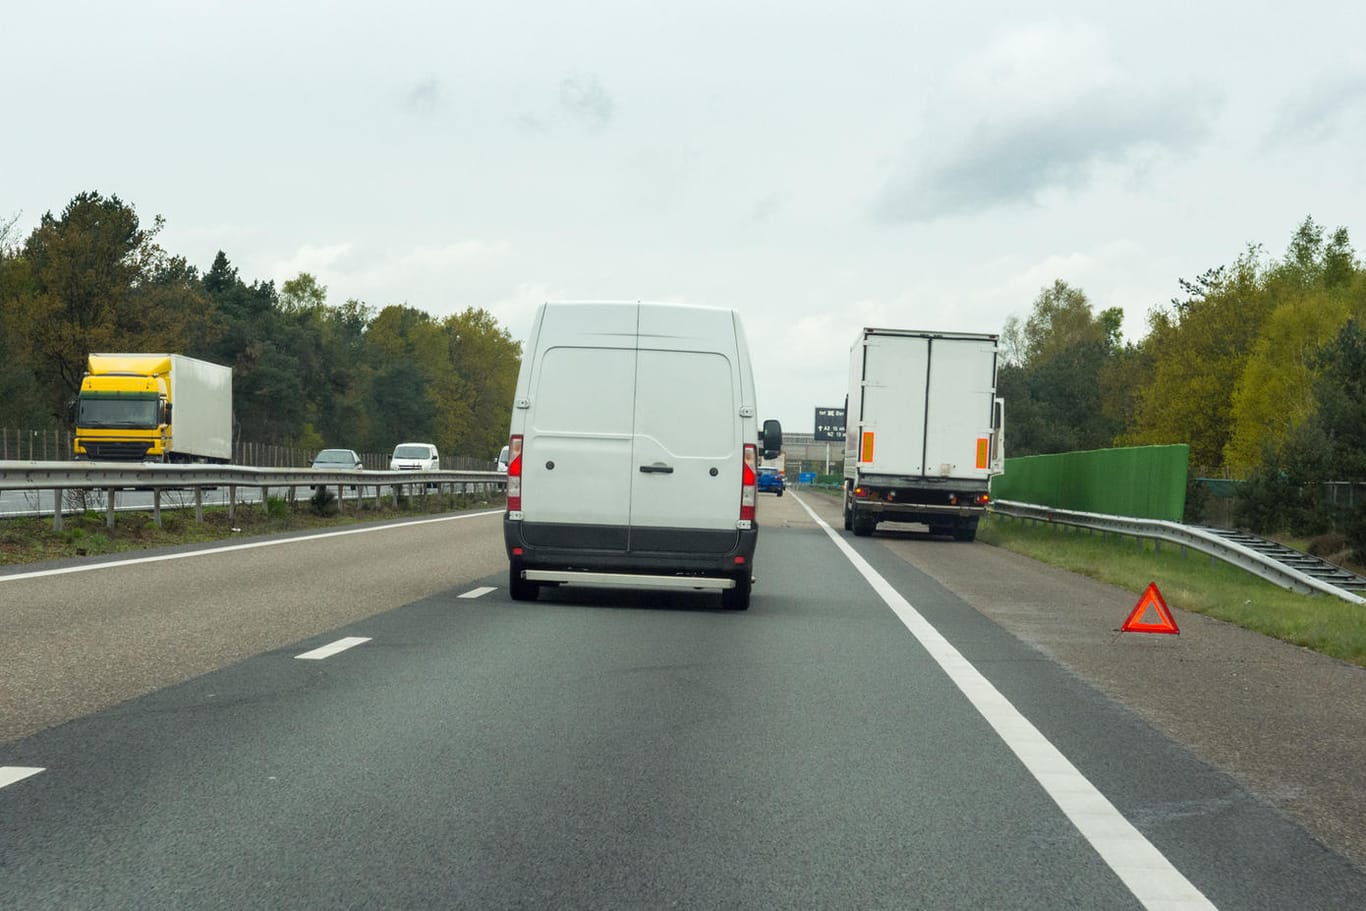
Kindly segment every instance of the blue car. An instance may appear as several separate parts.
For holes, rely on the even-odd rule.
[[[769,467],[759,467],[757,481],[757,491],[762,492],[772,492],[782,497],[785,489],[785,482],[783,474],[777,468]]]

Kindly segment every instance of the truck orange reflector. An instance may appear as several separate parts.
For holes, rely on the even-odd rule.
[[[978,438],[976,442],[976,468],[981,469],[987,468],[989,464],[989,438]]]
[[[865,432],[862,434],[860,460],[858,461],[865,462],[872,462],[874,450],[874,432]]]

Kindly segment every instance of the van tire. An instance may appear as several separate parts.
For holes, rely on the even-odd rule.
[[[514,563],[509,566],[509,592],[513,601],[533,601],[537,600],[540,588],[539,584],[525,580],[521,575],[522,567]]]
[[[746,570],[734,577],[735,587],[722,590],[722,605],[725,610],[739,611],[748,610],[752,586],[752,575]]]

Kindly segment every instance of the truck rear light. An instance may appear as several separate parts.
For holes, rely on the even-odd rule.
[[[975,505],[984,506],[991,500],[989,494],[977,494],[974,499]]]
[[[757,498],[757,447],[753,444],[745,444],[744,449],[744,460],[742,470],[742,487],[740,505],[740,521],[753,521],[755,517],[755,509]]]
[[[522,461],[523,435],[515,434],[510,437],[509,444],[509,460],[507,472],[507,485],[506,504],[508,513],[518,512],[522,510],[521,488],[522,484]]]

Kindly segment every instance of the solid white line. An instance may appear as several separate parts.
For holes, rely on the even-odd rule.
[[[0,789],[45,771],[45,768],[33,767],[24,767],[0,766]]]
[[[196,557],[352,535],[383,531],[426,524],[475,518],[502,513],[502,509],[484,511],[363,528],[356,528],[289,538],[257,541],[193,551],[142,557],[46,570],[0,575],[0,583],[36,578],[107,569],[144,563],[150,563]]]
[[[1057,748],[984,677],[915,608],[795,493],[796,500],[825,532],[992,727],[1065,814],[1146,909],[1170,911],[1215,908],[1213,904],[1170,863]]]
[[[472,599],[480,597],[496,590],[494,587],[480,587],[464,593],[457,597],[464,599]]]
[[[347,637],[329,644],[295,656],[296,659],[313,660],[321,660],[366,642],[371,641],[370,637]]]

